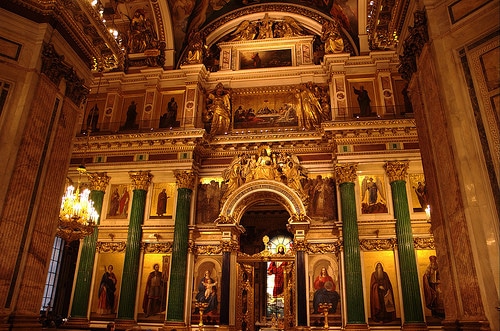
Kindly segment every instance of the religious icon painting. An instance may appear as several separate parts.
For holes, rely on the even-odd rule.
[[[400,310],[398,305],[399,299],[399,295],[397,287],[397,281],[394,251],[390,250],[385,251],[371,251],[363,253],[364,263],[366,269],[364,273],[367,278],[366,285],[367,301],[367,306],[369,309],[369,321],[372,323],[391,324],[399,324],[399,320]]]
[[[334,254],[323,254],[319,255],[311,255],[309,261],[309,282],[310,286],[309,291],[311,299],[310,304],[310,326],[322,327],[337,325],[341,326],[340,301],[340,296],[339,269],[338,262]],[[328,319],[324,319],[327,315]]]
[[[192,324],[199,324],[202,317],[204,325],[214,325],[220,323],[220,312],[219,307],[220,297],[220,293],[219,289],[222,284],[219,284],[221,273],[221,266],[220,261],[205,257],[195,269],[195,282],[194,286],[195,298],[193,303]]]
[[[383,176],[379,175],[365,175],[363,176],[358,176],[360,186],[360,190],[361,210],[362,214],[388,213],[387,200],[387,193],[385,187],[385,181]]]
[[[150,218],[171,218],[173,210],[174,199],[176,191],[175,183],[158,183],[153,186],[152,198],[150,214]]]
[[[113,251],[112,246],[107,243],[102,243],[98,250],[109,250],[113,253],[99,253],[97,260],[97,267],[94,269],[96,274],[94,276],[95,280],[91,300],[91,309],[90,309],[92,318],[103,320],[113,320],[116,316],[121,285],[123,268],[124,254],[120,254]]]
[[[410,196],[411,203],[414,212],[422,212],[426,209],[429,204],[428,199],[427,189],[425,179],[423,174],[409,174],[409,184],[411,187],[411,192]]]
[[[111,193],[109,197],[108,206],[107,218],[128,218],[129,208],[131,204],[132,192],[129,185],[115,184],[111,186]]]
[[[145,321],[161,321],[165,320],[166,303],[168,284],[169,266],[170,256],[160,253],[161,254],[156,253],[152,254],[145,254],[144,257],[143,268],[139,298],[139,308],[138,319]]]

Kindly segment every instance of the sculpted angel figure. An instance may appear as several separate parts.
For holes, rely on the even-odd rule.
[[[240,24],[234,33],[233,32],[234,37],[233,37],[232,41],[253,40],[257,35],[257,28],[255,24],[255,23],[248,21],[250,20],[245,20],[240,23]]]

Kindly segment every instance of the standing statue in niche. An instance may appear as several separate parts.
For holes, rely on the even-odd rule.
[[[169,197],[166,192],[166,189],[162,189],[162,190],[158,195],[157,207],[156,212],[157,216],[163,216],[165,213],[166,215],[167,202]]]
[[[99,109],[96,103],[90,110],[88,115],[87,118],[87,129],[90,129],[92,133],[93,132],[97,131],[97,126],[99,115]]]
[[[212,120],[211,119],[210,135],[224,134],[229,132],[231,121],[231,95],[229,90],[225,89],[222,83],[218,83],[215,88],[208,96],[208,112],[211,116]]]
[[[131,101],[131,102],[127,110],[126,119],[126,120],[123,126],[122,125],[122,130],[136,129],[139,126],[136,124],[137,110],[137,105],[135,101]]]
[[[178,107],[177,102],[176,102],[174,97],[172,97],[168,104],[167,108],[167,112],[160,117],[160,123],[159,127],[162,128],[171,128],[176,126],[177,113]]]
[[[371,110],[371,100],[368,94],[368,91],[364,89],[364,86],[360,86],[360,89],[355,89],[357,88],[353,86],[354,92],[357,96],[357,100],[359,105],[360,111],[360,115],[361,117],[366,116],[370,116],[372,111]]]

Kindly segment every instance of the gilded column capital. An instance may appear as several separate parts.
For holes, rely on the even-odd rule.
[[[293,244],[292,249],[295,251],[308,251],[308,246],[309,246],[306,240],[295,240]]]
[[[384,167],[391,183],[392,182],[399,180],[405,181],[407,176],[407,172],[409,165],[409,161],[390,161],[385,163]]]
[[[87,173],[87,176],[90,182],[90,189],[92,190],[105,192],[110,179],[106,172],[96,172],[94,173]]]
[[[143,190],[147,191],[150,184],[151,184],[151,180],[153,176],[150,172],[151,171],[131,171],[130,173],[129,171],[129,176],[132,181],[133,189],[136,190]]]
[[[222,240],[220,245],[222,250],[222,252],[237,252],[239,249],[239,244],[237,241],[233,240],[228,241],[224,240]]]
[[[178,187],[181,188],[186,188],[192,190],[194,189],[195,178],[195,174],[193,172],[183,171],[174,171],[174,174],[176,178],[176,182]]]
[[[357,176],[356,172],[357,170],[357,164],[351,163],[347,163],[345,164],[336,164],[335,167],[335,171],[336,179],[339,185],[340,184],[349,182],[353,182],[356,180]]]

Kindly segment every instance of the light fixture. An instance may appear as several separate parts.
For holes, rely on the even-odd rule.
[[[65,240],[67,244],[73,241],[81,239],[92,234],[99,216],[93,205],[94,204],[90,197],[90,190],[86,188],[82,190],[81,187],[81,176],[87,172],[85,166],[81,165],[77,168],[79,175],[78,184],[76,188],[72,185],[68,186],[65,194],[62,199],[61,207],[57,232],[57,236]]]
[[[427,205],[425,209],[426,218],[427,222],[429,222],[430,224],[431,220],[431,212],[430,205]]]

